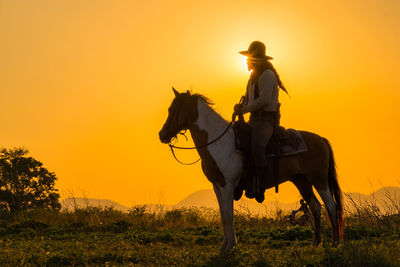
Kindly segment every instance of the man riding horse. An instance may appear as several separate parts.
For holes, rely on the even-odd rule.
[[[235,192],[243,193],[242,187],[246,190],[246,194],[252,193],[260,203],[263,199],[264,188],[271,188],[287,181],[291,181],[297,188],[302,196],[309,206],[314,219],[314,245],[321,244],[321,205],[313,190],[315,189],[323,201],[332,225],[332,241],[334,246],[338,245],[343,237],[343,207],[342,194],[338,181],[333,150],[327,139],[312,132],[291,130],[296,138],[295,147],[289,146],[290,150],[284,149],[285,132],[281,135],[280,130],[276,131],[279,118],[278,88],[285,89],[277,73],[265,53],[265,45],[260,42],[253,42],[247,51],[242,52],[248,59],[248,66],[252,72],[247,89],[246,100],[242,105],[236,105],[234,115],[250,112],[250,125],[252,129],[252,153],[256,161],[256,173],[254,181],[260,183],[253,191],[249,186],[241,187],[243,168],[246,164],[247,150],[243,153],[242,145],[248,147],[248,128],[243,127],[245,134],[242,142],[238,142],[239,136],[236,125],[244,125],[242,118],[231,127],[233,123],[229,123],[213,109],[211,100],[200,94],[193,94],[189,91],[181,93],[174,89],[174,98],[168,109],[168,116],[159,134],[160,141],[168,145],[173,153],[173,148],[182,149],[196,149],[200,157],[202,170],[204,174],[212,184],[219,206],[224,235],[221,250],[230,251],[236,244],[233,221],[234,217],[234,200],[240,199],[241,195]],[[171,143],[181,132],[189,130],[194,142],[195,147],[178,147]],[[271,166],[269,156],[268,169],[265,153],[268,142],[278,136],[281,151],[275,150],[276,145],[269,146],[276,151],[268,154],[279,167]],[[270,174],[275,170],[279,170],[278,175]]]
[[[246,92],[243,103],[235,105],[234,110],[234,116],[250,112],[249,124],[251,128],[251,153],[253,157],[255,168],[254,175],[251,182],[252,186],[246,190],[246,196],[250,198],[254,198],[261,203],[264,199],[265,186],[264,186],[267,173],[267,167],[266,148],[279,124],[280,115],[279,110],[280,104],[278,99],[279,93],[278,87],[287,92],[276,70],[270,61],[272,57],[266,55],[266,47],[261,41],[253,41],[250,45],[247,51],[238,52],[247,57],[247,62],[248,70],[252,71],[247,85]]]

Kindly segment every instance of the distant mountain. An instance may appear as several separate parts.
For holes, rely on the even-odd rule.
[[[352,210],[358,207],[362,206],[373,205],[377,207],[383,211],[388,211],[396,206],[400,209],[400,187],[384,187],[368,195],[353,192],[349,193],[344,193],[344,200],[345,206],[348,210]]]
[[[359,206],[371,205],[372,204],[376,206],[383,211],[387,211],[390,206],[397,205],[400,209],[400,187],[384,187],[368,195],[354,192],[348,193],[343,193],[344,206],[348,210],[352,210]],[[272,214],[278,210],[293,210],[299,208],[299,204],[297,202],[289,203],[285,203],[274,201],[266,201],[261,204],[257,203],[255,200],[251,200],[243,196],[239,201],[235,202],[234,206],[235,210],[242,212],[248,212],[258,214]],[[201,190],[191,194],[177,204],[176,207],[195,207],[218,208],[218,203],[215,194],[212,190]]]
[[[185,198],[183,200],[176,204],[176,207],[189,207],[193,206],[197,207],[218,208],[218,203],[215,194],[213,190],[201,190],[193,193],[192,193]]]
[[[400,209],[400,187],[384,187],[368,195],[355,192],[347,193],[343,192],[345,209],[351,211],[356,209],[361,206],[374,205],[383,211],[387,211],[396,206]],[[146,204],[147,210],[156,212],[169,210],[173,208],[179,208],[202,207],[215,209],[219,208],[215,194],[213,190],[200,190],[189,195],[181,201],[174,205]],[[234,205],[234,209],[239,212],[246,213],[268,215],[273,215],[279,210],[289,211],[299,208],[299,203],[295,202],[291,203],[284,203],[276,201],[266,201],[260,204],[253,200],[246,198],[244,195],[239,201],[235,201]],[[111,207],[117,210],[127,212],[130,208],[113,201],[106,199],[78,198],[68,198],[61,201],[62,209],[71,211],[76,208],[97,207],[102,208]]]
[[[375,199],[378,200],[383,200],[388,198],[399,197],[400,197],[400,187],[384,187],[368,195],[363,194],[354,192],[348,193],[343,193],[346,195],[360,201],[366,201]]]
[[[238,201],[235,200],[234,209],[240,212],[258,214],[266,214],[275,213],[277,209],[292,210],[300,206],[296,203],[284,203],[273,201],[266,201],[261,204],[252,199],[249,199],[244,196]],[[218,209],[219,207],[215,194],[213,190],[200,190],[202,191],[197,191],[191,194],[177,204],[176,203],[176,207],[200,207],[213,208]]]
[[[63,210],[72,211],[77,208],[82,209],[89,207],[94,207],[103,209],[104,208],[113,208],[120,211],[127,212],[133,208],[131,207],[127,207],[116,202],[111,200],[105,199],[100,199],[73,197],[75,198],[70,198],[64,199],[60,201],[61,207]],[[149,204],[148,204],[145,204],[147,211],[156,212],[163,211],[173,209],[174,205]]]
[[[77,197],[79,198],[70,198],[64,199],[60,201],[62,209],[70,211],[72,211],[77,208],[83,209],[88,207],[109,208],[111,207],[117,210],[123,211],[125,212],[129,210],[129,208],[118,203],[107,199],[101,199],[85,198],[81,198]]]

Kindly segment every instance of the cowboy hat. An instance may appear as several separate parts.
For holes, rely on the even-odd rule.
[[[248,49],[248,50],[238,52],[241,54],[248,57],[250,59],[256,59],[254,60],[262,59],[269,60],[274,59],[271,57],[266,55],[266,48],[265,44],[259,41],[253,41],[250,45]]]

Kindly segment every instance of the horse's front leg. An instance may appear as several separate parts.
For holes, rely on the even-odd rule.
[[[213,185],[215,194],[216,194],[220,210],[221,220],[223,226],[224,234],[223,242],[221,247],[221,251],[229,251],[236,246],[236,242],[234,233],[233,222],[233,201],[234,187],[229,184],[225,184],[225,186],[221,187],[215,184]]]

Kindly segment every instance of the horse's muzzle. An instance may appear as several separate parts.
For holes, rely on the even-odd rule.
[[[168,135],[164,129],[162,129],[159,133],[159,138],[162,143],[166,144],[170,142],[171,138],[168,137]]]

